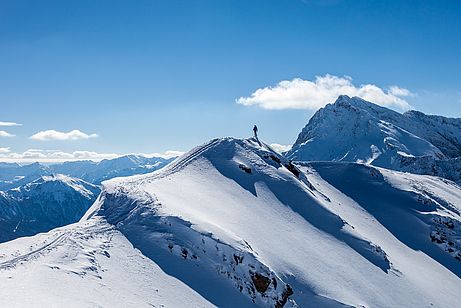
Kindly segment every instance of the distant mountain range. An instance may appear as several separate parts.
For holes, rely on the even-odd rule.
[[[9,240],[23,236],[28,236],[43,232],[78,221],[96,199],[100,192],[100,187],[94,185],[78,179],[72,178],[62,175],[57,175],[53,176],[43,176],[25,185],[6,191],[0,191],[0,242]]]
[[[17,187],[28,183],[44,175],[63,174],[72,177],[78,178],[93,184],[99,184],[105,180],[121,176],[127,176],[146,173],[154,171],[164,166],[175,159],[173,158],[152,157],[150,158],[138,155],[127,155],[112,159],[107,159],[97,162],[87,160],[81,161],[73,161],[48,165],[44,165],[37,162],[32,164],[22,165],[15,163],[0,163],[0,190],[5,190]]]
[[[79,161],[48,165],[34,163],[23,166],[15,163],[0,163],[0,242],[6,241],[23,236],[28,236],[43,232],[78,221],[93,203],[100,192],[100,182],[116,177],[152,172],[168,164],[174,158],[168,159],[157,157],[149,158],[136,155],[130,155],[98,162],[88,161]]]

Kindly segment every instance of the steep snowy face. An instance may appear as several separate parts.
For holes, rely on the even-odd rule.
[[[441,178],[404,173],[357,164],[347,163],[314,162],[306,164],[314,174],[320,175],[323,180],[354,200],[365,210],[381,223],[385,228],[408,247],[423,252],[453,272],[456,276],[461,277],[461,187],[452,182]],[[341,214],[347,219],[355,214],[350,212]],[[354,225],[358,224],[351,220]]]
[[[423,188],[418,193],[406,192],[407,186],[395,183],[387,190],[388,196],[382,205],[382,210],[393,204],[403,207],[402,214],[395,217],[395,225],[404,225],[410,220],[414,226],[425,226],[404,231],[389,226],[383,218],[367,207],[365,191],[362,199],[356,196],[357,202],[348,197],[349,192],[327,182],[315,172],[315,167],[297,167],[266,145],[254,139],[244,140],[226,138],[214,140],[189,152],[165,168],[151,174],[104,182],[104,191],[81,222],[102,219],[113,225],[125,235],[132,244],[169,274],[182,281],[213,304],[219,306],[247,305],[252,302],[266,306],[288,306],[315,307],[348,305],[377,307],[386,306],[423,306],[432,303],[439,306],[449,306],[455,303],[461,288],[458,256],[459,244],[459,199],[461,192],[458,186],[438,180],[433,185],[438,193],[445,191],[438,201],[449,200],[440,209],[432,204],[425,210],[428,199]],[[414,211],[432,211],[434,215],[443,208],[445,213],[438,224],[436,215],[433,220],[422,220]],[[378,176],[381,184],[370,183],[370,188],[391,182],[376,169],[370,169],[371,178]],[[369,174],[357,172],[368,183]],[[349,173],[337,180],[347,182]],[[443,233],[444,240],[437,241],[437,236]],[[448,241],[452,242],[454,248],[450,251]],[[422,267],[426,275],[419,275]],[[407,182],[415,184],[415,178]],[[452,223],[456,231],[449,229]],[[409,204],[415,208],[405,208]]]
[[[298,161],[338,161],[361,162],[389,168],[394,168],[398,167],[400,157],[429,156],[439,160],[445,157],[442,151],[428,141],[415,134],[418,130],[407,130],[398,125],[404,122],[405,116],[355,97],[340,96],[334,104],[330,104],[320,110],[311,118],[309,122],[299,135],[291,150],[285,155],[289,158]]]
[[[256,140],[238,140],[231,138],[214,140],[189,152],[162,170],[149,175],[108,181],[104,183],[105,189],[100,198],[88,212],[84,219],[102,217],[115,226],[144,254],[161,266],[164,271],[178,278],[215,305],[220,306],[251,306],[255,303],[262,305],[281,307],[290,302],[292,287],[271,270],[263,261],[259,260],[250,243],[239,236],[237,220],[240,215],[245,216],[246,225],[242,224],[243,232],[248,232],[251,224],[264,224],[266,229],[268,216],[262,221],[242,207],[247,200],[240,202],[238,196],[243,193],[243,199],[252,198],[256,192],[251,188],[252,182],[266,172],[281,180],[285,178],[291,179],[294,173],[303,178],[298,169],[266,145]],[[172,200],[166,205],[158,194],[149,190],[158,185],[168,195],[181,200]],[[203,221],[203,226],[195,225],[185,213]],[[232,229],[220,223],[227,219],[232,221]],[[261,202],[257,202],[257,213],[262,211]],[[190,198],[190,205],[180,203]],[[174,192],[175,186],[179,191]],[[240,182],[233,182],[232,178]],[[187,211],[181,214],[182,209]]]
[[[14,189],[0,193],[0,219],[2,223],[0,225],[0,242],[10,240],[22,236],[28,236],[78,221],[95,200],[100,191],[99,187],[78,179],[71,178],[63,175],[56,175],[52,176],[44,176],[32,182]]]

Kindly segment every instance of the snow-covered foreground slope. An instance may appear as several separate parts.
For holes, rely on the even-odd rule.
[[[452,172],[451,169],[459,169],[460,163],[456,158],[461,156],[461,119],[456,119],[427,115],[413,110],[402,114],[366,101],[357,97],[351,98],[343,95],[338,98],[334,104],[329,104],[315,113],[307,125],[303,128],[292,148],[285,156],[296,161],[336,161],[361,162],[391,169],[416,173],[442,176],[459,182],[460,178],[459,172]]]
[[[71,225],[29,238],[22,238],[0,245],[0,307],[207,307],[212,306],[206,300],[181,281],[164,272],[159,266],[143,255],[119,232],[111,225],[101,219],[85,223]]]
[[[100,188],[96,186],[81,180],[62,175],[56,175],[52,176],[43,176],[25,185],[4,192],[0,191],[0,242],[6,241],[23,236],[28,236],[43,232],[78,221],[92,204],[96,199],[100,192]]]
[[[265,145],[253,139],[245,140],[227,138],[214,140],[189,152],[162,170],[151,174],[115,179],[104,183],[104,191],[79,223],[30,238],[25,238],[1,244],[0,273],[0,306],[15,303],[31,303],[36,295],[44,306],[57,303],[64,305],[119,307],[176,306],[202,307],[207,305],[224,307],[269,306],[329,307],[346,306],[389,307],[456,307],[461,289],[461,261],[457,260],[460,244],[460,212],[461,189],[453,183],[428,176],[407,175],[355,164],[327,163],[296,167]],[[34,290],[35,294],[27,295],[24,289]]]

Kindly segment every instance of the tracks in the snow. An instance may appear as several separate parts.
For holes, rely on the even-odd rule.
[[[6,261],[0,262],[0,270],[3,270],[15,267],[18,264],[22,262],[28,261],[37,257],[58,246],[67,240],[71,233],[72,232],[66,231],[62,231],[64,232],[56,237],[56,238],[49,242],[31,251],[21,255],[13,257],[13,258]]]

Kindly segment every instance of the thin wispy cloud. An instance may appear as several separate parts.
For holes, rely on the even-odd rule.
[[[5,154],[10,152],[9,148],[7,147],[8,148],[2,147],[0,147],[0,154]]]
[[[0,121],[0,126],[20,126],[23,125],[15,122],[8,122]]]
[[[364,99],[386,107],[395,107],[402,110],[406,110],[411,109],[411,105],[404,98],[414,95],[407,89],[396,86],[392,86],[387,89],[384,89],[372,84],[354,85],[351,77],[346,76],[340,77],[326,74],[325,76],[317,76],[313,81],[296,78],[292,80],[285,80],[280,82],[276,85],[257,89],[249,97],[241,97],[235,101],[239,104],[247,106],[256,106],[265,109],[272,109],[276,110],[287,109],[308,109],[315,110],[335,101],[339,95],[357,96]]]
[[[93,133],[94,134],[88,134],[84,133],[79,130],[74,130],[67,132],[62,132],[54,130],[47,130],[45,131],[41,131],[31,136],[30,135],[30,139],[35,140],[45,141],[58,140],[64,141],[65,140],[78,140],[94,138],[98,137],[98,135]]]
[[[0,130],[0,137],[14,137],[15,135],[9,133],[3,130]]]

